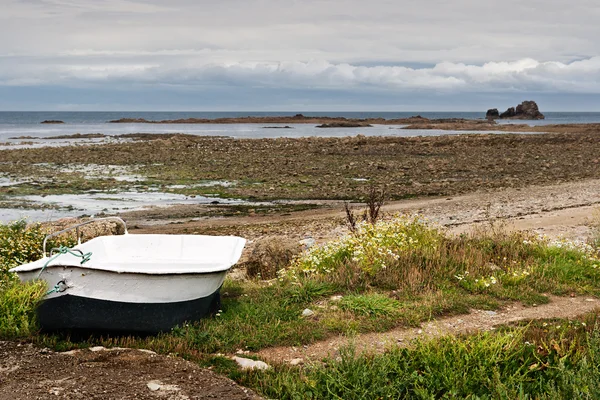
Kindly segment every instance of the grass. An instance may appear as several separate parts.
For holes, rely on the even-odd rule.
[[[591,321],[597,319],[597,314],[591,314],[586,318],[589,322],[550,321],[564,326],[558,329],[544,328],[531,325],[524,327],[510,327],[496,333],[481,333],[469,336],[439,338],[434,340],[416,340],[409,348],[394,348],[381,355],[358,355],[351,346],[342,350],[337,360],[328,360],[324,363],[312,363],[301,369],[282,365],[268,371],[237,374],[237,378],[244,384],[254,388],[269,398],[286,399],[375,399],[399,398],[418,399],[449,398],[488,399],[517,399],[536,398],[547,399],[600,398],[600,382],[597,378],[600,371],[600,326]]]
[[[175,328],[172,332],[150,337],[94,337],[82,342],[72,342],[69,337],[38,335],[33,310],[46,289],[39,284],[21,285],[7,270],[13,266],[39,257],[41,241],[46,232],[38,225],[28,226],[23,222],[0,226],[0,338],[26,338],[44,346],[60,349],[97,345],[148,348],[161,353],[173,353],[214,367],[269,397],[280,398],[485,398],[567,398],[572,395],[594,398],[599,388],[592,378],[598,371],[600,342],[596,321],[552,330],[536,325],[508,329],[495,333],[414,343],[409,349],[396,349],[379,356],[356,355],[350,348],[342,352],[341,359],[297,368],[279,366],[265,373],[241,373],[231,362],[214,354],[259,349],[271,346],[299,346],[336,335],[383,331],[400,326],[413,326],[437,316],[466,313],[473,308],[492,310],[509,301],[541,304],[548,301],[547,295],[583,294],[593,296],[600,294],[600,263],[594,246],[563,241],[553,242],[524,233],[509,233],[493,225],[471,235],[452,236],[418,218],[399,217],[372,225],[361,225],[352,235],[305,252],[269,281],[226,281],[222,289],[222,310],[213,317]],[[307,307],[315,313],[310,316],[301,315]]]

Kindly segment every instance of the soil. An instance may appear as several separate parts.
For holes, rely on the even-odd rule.
[[[178,400],[191,399],[259,399],[260,397],[248,389],[240,387],[232,381],[198,365],[176,357],[163,356],[147,351],[127,349],[105,349],[101,347],[60,353],[37,348],[32,345],[13,342],[0,342],[0,399],[23,400],[46,399],[153,399]]]
[[[383,333],[374,333],[358,335],[351,338],[342,336],[315,343],[302,347],[278,347],[263,349],[256,354],[262,359],[269,362],[288,363],[295,359],[293,363],[312,361],[318,361],[328,356],[334,358],[338,356],[340,348],[352,344],[358,353],[363,352],[371,353],[384,351],[392,346],[408,347],[413,339],[427,337],[435,337],[450,334],[460,334],[491,330],[498,326],[533,319],[573,318],[594,311],[600,307],[600,300],[588,297],[561,297],[549,296],[549,303],[532,307],[526,307],[516,302],[496,311],[472,310],[470,314],[441,318],[425,323],[421,327],[409,329],[399,328]]]

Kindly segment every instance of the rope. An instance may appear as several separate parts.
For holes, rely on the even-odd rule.
[[[49,259],[44,265],[40,271],[36,279],[39,279],[41,275],[48,266],[53,261],[60,256],[64,254],[70,254],[77,257],[81,257],[80,265],[82,265],[88,261],[89,261],[92,255],[92,252],[84,253],[82,251],[64,246],[60,246],[57,253],[51,257]],[[64,281],[60,281],[50,290],[45,295],[60,291],[61,288],[60,283],[64,283]]]

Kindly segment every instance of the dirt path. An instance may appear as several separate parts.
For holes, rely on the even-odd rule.
[[[425,323],[419,328],[399,328],[383,333],[372,333],[359,335],[351,338],[341,336],[302,347],[274,347],[261,350],[256,355],[268,362],[296,363],[301,361],[318,360],[328,356],[336,357],[341,347],[351,344],[355,345],[357,352],[381,352],[392,346],[407,346],[411,340],[420,337],[430,337],[479,331],[493,330],[495,326],[525,320],[544,318],[572,318],[594,310],[600,306],[600,300],[588,297],[581,297],[565,298],[551,296],[550,303],[533,307],[525,307],[519,303],[513,303],[497,311],[472,310],[470,314],[441,318]]]
[[[43,399],[155,399],[176,400],[199,399],[261,399],[250,390],[241,387],[230,380],[177,357],[169,357],[142,350],[93,348],[85,350],[58,353],[45,349],[39,349],[30,344],[0,341],[0,399],[22,400]]]

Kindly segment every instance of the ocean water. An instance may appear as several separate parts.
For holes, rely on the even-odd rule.
[[[117,135],[131,133],[183,133],[207,136],[227,136],[240,138],[291,137],[314,136],[347,136],[361,134],[372,136],[399,136],[440,135],[466,132],[441,131],[399,130],[400,126],[381,125],[370,128],[350,128],[320,129],[310,124],[297,124],[291,125],[293,129],[266,129],[259,124],[112,124],[107,121],[123,118],[144,118],[148,120],[158,120],[188,118],[205,118],[212,119],[224,117],[263,116],[294,116],[296,112],[0,112],[0,141],[7,142],[22,140],[12,138],[29,137],[44,138],[61,135],[100,133],[108,135]],[[482,112],[302,112],[307,116],[342,116],[348,118],[406,118],[417,114],[427,118],[456,118],[481,119],[486,115]],[[545,120],[533,121],[499,121],[503,124],[524,123],[532,125],[540,125],[570,123],[585,123],[600,122],[600,113],[548,112]],[[65,124],[53,125],[39,124],[45,120],[62,120]],[[272,127],[282,124],[267,124]]]

